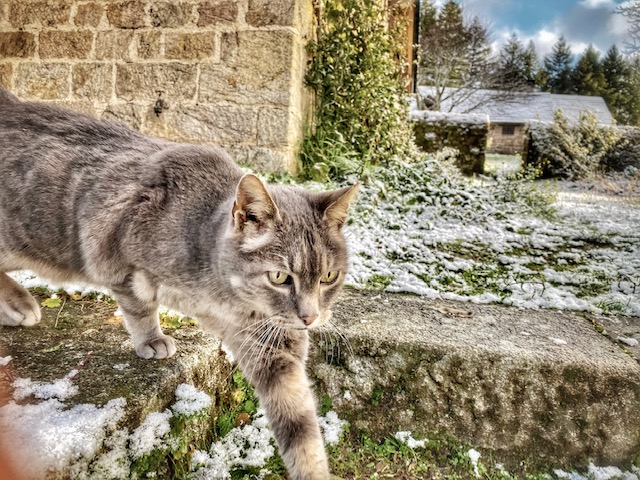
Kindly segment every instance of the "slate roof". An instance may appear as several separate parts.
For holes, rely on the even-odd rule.
[[[445,89],[441,108],[442,112],[479,114],[488,116],[491,123],[514,124],[529,123],[533,121],[552,122],[554,113],[557,109],[561,109],[571,122],[577,121],[579,113],[584,110],[588,110],[596,114],[599,123],[605,125],[611,125],[614,121],[602,97],[590,96],[553,94],[546,92],[520,92],[508,93],[483,89],[475,89],[464,93],[465,99],[460,103],[452,107],[452,100],[444,98],[454,93],[451,89]],[[422,99],[432,95],[436,88],[432,87],[418,86],[418,94]]]

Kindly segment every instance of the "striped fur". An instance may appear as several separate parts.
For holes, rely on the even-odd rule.
[[[277,442],[292,479],[327,480],[329,472],[316,416],[316,407],[305,372],[309,330],[329,321],[331,305],[344,280],[347,267],[347,252],[341,228],[356,187],[319,194],[292,187],[266,186],[254,175],[244,175],[221,148],[179,144],[144,136],[123,126],[44,104],[21,102],[0,88],[0,325],[29,326],[40,321],[39,307],[26,290],[3,273],[26,268],[57,281],[78,281],[108,287],[121,307],[138,356],[145,358],[166,358],[177,352],[174,340],[161,331],[156,310],[160,303],[199,318],[204,326],[216,332],[229,347],[266,408]],[[339,272],[332,283],[320,280],[331,272]],[[287,279],[283,284],[274,284],[273,278]]]

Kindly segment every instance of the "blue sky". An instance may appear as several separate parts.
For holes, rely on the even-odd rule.
[[[624,3],[624,0],[459,0],[467,14],[478,15],[484,22],[489,24],[493,33],[493,39],[496,45],[501,44],[514,32],[526,43],[531,39],[536,45],[538,52],[541,56],[549,52],[554,44],[561,35],[565,36],[575,54],[580,53],[591,42],[604,54],[615,42],[620,48],[624,48],[624,40],[627,30],[625,18],[612,13],[617,5]],[[436,0],[435,3],[441,5],[446,0]]]

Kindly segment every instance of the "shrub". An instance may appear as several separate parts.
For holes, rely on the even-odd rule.
[[[618,130],[620,137],[618,141],[603,159],[603,166],[606,171],[615,171],[619,172],[628,171],[633,169],[640,170],[640,128],[636,127],[619,127]]]
[[[377,0],[329,0],[325,2],[317,42],[311,42],[308,48],[312,56],[305,80],[307,85],[314,92],[315,106],[313,122],[303,142],[301,156],[303,174],[308,178],[322,180],[327,178],[340,179],[351,173],[362,174],[369,166],[388,162],[411,151],[411,133],[408,122],[408,107],[400,81],[402,64],[396,60],[400,45],[387,23],[387,13]]]
[[[578,122],[572,125],[561,110],[557,110],[554,114],[554,122],[550,124],[533,124],[530,129],[530,137],[525,160],[526,164],[539,170],[544,177],[558,177],[573,180],[592,177],[601,167],[601,163],[605,157],[619,141],[620,135],[615,128],[598,125],[596,116],[592,112],[584,111],[579,114]]]

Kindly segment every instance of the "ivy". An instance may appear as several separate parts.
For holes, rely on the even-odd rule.
[[[314,117],[303,142],[301,153],[302,175],[315,180],[340,180],[351,174],[364,175],[372,165],[385,165],[412,152],[412,136],[408,121],[408,107],[401,84],[402,63],[398,60],[401,46],[394,29],[389,28],[387,11],[374,0],[327,0],[324,4],[317,41],[309,44],[308,49],[312,57],[305,80],[314,95]]]

